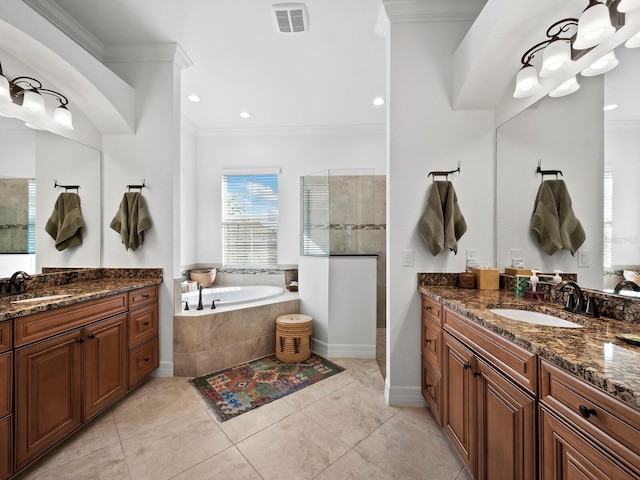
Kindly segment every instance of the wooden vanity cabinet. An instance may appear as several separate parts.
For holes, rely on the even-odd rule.
[[[129,377],[131,352],[130,348],[130,331],[138,329],[130,324],[132,319],[138,319],[137,314],[147,308],[155,309],[153,336],[149,340],[145,337],[143,345],[155,343],[155,366],[157,362],[158,321],[157,316],[157,295],[144,297],[148,304],[128,312],[129,300],[145,288],[32,315],[19,318],[20,327],[16,329],[15,370],[15,446],[15,471],[18,471],[127,393],[132,385]],[[148,368],[136,379],[136,384],[143,380],[154,368]],[[64,331],[64,318],[68,320],[68,328]],[[154,285],[151,292],[158,292]]]
[[[486,350],[458,332],[465,327],[470,327],[470,321],[447,309],[443,309],[444,328],[442,374],[442,421],[443,429],[469,470],[475,479],[534,480],[537,474],[536,415],[536,403],[535,396],[515,380],[504,374],[505,367],[496,357],[505,355],[503,351]],[[496,341],[489,332],[483,332],[483,338],[485,347]],[[524,353],[515,348],[513,355],[520,358]]]
[[[130,309],[128,315],[128,387],[132,388],[143,380],[154,370],[159,367],[159,336],[157,296],[158,292],[157,285],[137,290],[129,294]],[[131,308],[132,304],[136,308]]]
[[[421,370],[422,382],[422,393],[437,421],[442,425],[442,413],[441,409],[442,397],[441,387],[442,369],[442,342],[443,338],[441,312],[441,304],[423,295],[421,298],[421,307],[422,311],[421,320],[422,324],[421,331],[421,336],[422,366]]]
[[[12,439],[13,405],[13,354],[11,350],[12,344],[12,321],[11,320],[0,323],[0,480],[7,478],[13,473],[12,457],[13,443]]]

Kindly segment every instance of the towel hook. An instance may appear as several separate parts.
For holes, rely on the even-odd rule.
[[[457,169],[449,171],[433,171],[429,172],[428,177],[432,175],[433,175],[433,179],[434,181],[436,176],[444,176],[448,181],[448,175],[457,172],[461,172],[461,162],[459,159]]]
[[[561,170],[543,170],[541,169],[541,165],[542,159],[538,159],[538,165],[536,171],[536,173],[540,173],[542,176],[542,180],[544,180],[544,175],[555,175],[556,179],[558,179],[558,174],[563,177],[563,174]]]
[[[128,191],[130,192],[132,188],[141,190],[143,188],[148,188],[145,183],[145,179],[143,177],[142,182],[142,184],[136,185],[127,185]]]
[[[64,188],[66,192],[67,191],[71,189],[75,189],[77,194],[79,187],[81,186],[77,185],[64,185],[58,184],[56,179],[54,179],[54,189],[59,187],[60,188]]]

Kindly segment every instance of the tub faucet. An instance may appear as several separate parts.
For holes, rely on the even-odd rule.
[[[636,292],[640,292],[640,285],[630,280],[624,280],[620,282],[619,282],[614,289],[614,294],[616,294],[626,287],[630,287],[632,290]]]
[[[204,306],[203,308],[202,296],[203,286],[201,283],[199,286],[199,300],[197,308],[197,310],[203,310]]]
[[[576,282],[572,280],[566,280],[559,283],[555,288],[559,291],[564,291],[566,287],[573,287],[573,292],[569,296],[564,309],[577,313],[584,311],[584,301],[583,294],[582,290]]]

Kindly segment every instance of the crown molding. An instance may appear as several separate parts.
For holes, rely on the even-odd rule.
[[[446,2],[435,0],[382,0],[390,23],[425,23],[432,22],[436,23],[445,22],[465,22],[474,21],[486,3],[486,0],[450,0]]]
[[[210,128],[198,129],[197,135],[201,138],[225,136],[266,136],[289,135],[316,135],[339,134],[385,134],[387,127],[383,124],[373,124],[367,125],[361,124],[359,125],[329,125],[307,126],[256,127],[242,128]]]
[[[102,62],[105,48],[103,43],[101,42],[77,21],[69,15],[52,0],[22,0],[31,8],[73,40],[85,50]]]
[[[192,62],[180,46],[176,43],[163,43],[159,44],[121,44],[107,45],[105,48],[104,63],[129,62],[173,62],[181,69],[191,66]]]

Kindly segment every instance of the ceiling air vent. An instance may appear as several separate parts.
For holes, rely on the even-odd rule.
[[[277,4],[273,5],[273,8],[275,16],[276,27],[280,33],[300,33],[308,30],[308,16],[306,7],[304,4],[296,3],[287,3],[285,4]]]

